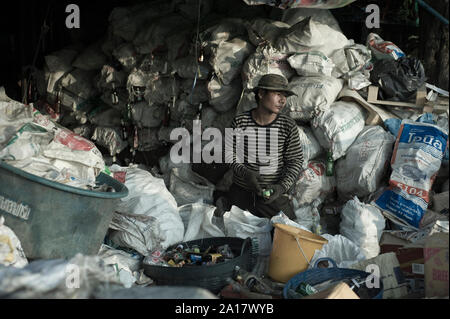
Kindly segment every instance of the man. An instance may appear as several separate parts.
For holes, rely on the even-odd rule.
[[[282,113],[287,101],[287,97],[295,94],[288,89],[288,81],[282,76],[274,74],[269,74],[262,77],[254,91],[258,105],[256,109],[236,116],[232,123],[234,135],[226,134],[226,142],[225,159],[233,170],[234,174],[233,183],[228,194],[228,207],[234,205],[259,217],[271,218],[281,211],[291,219],[295,219],[295,214],[287,195],[299,176],[303,163],[303,154],[296,122]],[[244,153],[240,154],[243,145]]]

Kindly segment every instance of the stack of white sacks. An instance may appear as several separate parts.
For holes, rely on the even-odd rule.
[[[252,109],[256,106],[252,91],[263,74],[272,73],[281,74],[289,80],[291,88],[298,95],[288,98],[286,113],[297,121],[305,158],[304,169],[291,193],[300,226],[320,234],[320,211],[325,203],[338,202],[342,210],[341,234],[348,237],[363,250],[367,259],[379,254],[378,242],[385,225],[385,211],[373,203],[380,190],[389,186],[387,174],[397,136],[382,126],[365,126],[368,114],[359,103],[339,100],[340,93],[345,89],[361,90],[370,85],[369,77],[373,48],[370,44],[358,44],[345,36],[329,10],[293,9],[273,12],[271,16],[247,19],[217,15],[213,1],[203,1],[199,30],[197,34],[197,1],[178,1],[175,9],[169,4],[142,4],[114,9],[110,14],[108,34],[97,44],[84,49],[67,48],[46,57],[46,94],[52,102],[57,99],[67,108],[71,109],[75,130],[81,131],[108,150],[110,156],[115,156],[128,147],[143,151],[154,151],[166,142],[170,142],[171,128],[184,127],[192,131],[192,120],[201,119],[203,128],[215,127],[223,131],[238,113]],[[179,207],[199,204],[212,205],[212,194],[215,186],[191,171],[190,165],[174,165],[166,156],[158,170]],[[205,236],[227,234],[226,224],[221,226],[190,229],[188,239],[196,239],[195,233]],[[325,176],[327,151],[331,151],[335,166],[335,176]],[[125,118],[134,126],[137,138],[121,134]],[[199,207],[183,210],[186,219],[186,211],[198,211]],[[208,213],[208,223],[212,223],[212,214]],[[191,190],[185,193],[179,185]],[[405,219],[404,224],[414,227]],[[384,54],[383,58],[395,58]]]

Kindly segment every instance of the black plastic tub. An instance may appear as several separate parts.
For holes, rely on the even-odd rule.
[[[207,289],[216,295],[228,284],[227,279],[233,277],[237,266],[250,272],[252,265],[252,242],[250,238],[244,239],[232,237],[215,237],[181,243],[185,246],[189,246],[198,245],[201,250],[206,250],[210,245],[219,246],[228,244],[236,257],[227,261],[213,265],[191,266],[178,268],[176,267],[167,267],[144,264],[144,273],[152,279],[157,285],[172,286],[193,286]],[[179,245],[179,243],[168,248],[168,250],[172,249]]]

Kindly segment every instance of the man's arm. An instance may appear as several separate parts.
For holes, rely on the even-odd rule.
[[[280,181],[280,185],[284,188],[285,192],[288,192],[296,182],[302,170],[304,160],[303,156],[303,152],[297,126],[293,125],[289,133],[286,143],[284,158],[285,164],[284,169],[283,176]]]

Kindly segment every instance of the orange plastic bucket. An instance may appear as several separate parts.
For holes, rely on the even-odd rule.
[[[328,242],[325,238],[307,231],[292,226],[281,224],[274,224],[275,229],[272,249],[269,262],[269,270],[268,275],[275,281],[282,283],[286,283],[297,274],[307,269],[312,258],[316,250],[321,250],[324,244]]]

